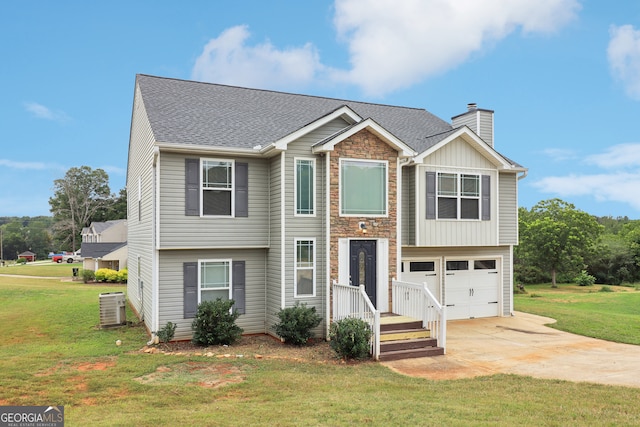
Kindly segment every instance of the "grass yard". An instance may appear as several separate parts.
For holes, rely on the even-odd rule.
[[[581,335],[617,342],[640,345],[640,292],[632,287],[610,286],[604,286],[607,292],[601,291],[603,285],[581,286],[570,284],[561,284],[556,288],[552,288],[549,284],[525,286],[527,293],[514,295],[514,306],[516,310],[554,318],[558,322],[548,325],[554,328]]]
[[[0,274],[20,275],[46,277],[72,277],[72,268],[82,268],[82,263],[60,263],[60,264],[49,261],[49,262],[44,263],[11,264],[4,267],[0,268]]]
[[[125,291],[123,286],[99,286],[48,279],[0,277],[0,322],[4,331],[0,346],[0,405],[65,405],[65,421],[68,426],[250,425],[305,426],[378,425],[382,426],[437,425],[640,425],[640,389],[537,379],[508,375],[500,375],[453,381],[432,381],[401,376],[374,362],[351,364],[300,359],[293,360],[249,357],[235,358],[155,354],[140,352],[148,338],[143,328],[137,325],[105,330],[99,330],[98,297],[101,292]],[[114,345],[119,338],[123,346]]]

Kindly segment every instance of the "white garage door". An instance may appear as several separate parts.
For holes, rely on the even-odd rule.
[[[403,261],[402,268],[402,280],[408,282],[421,284],[426,282],[427,286],[430,291],[439,302],[441,302],[440,283],[439,275],[440,267],[440,261],[436,259],[423,259],[425,260]]]
[[[500,283],[499,264],[497,259],[474,260],[445,260],[445,280],[444,284],[445,294],[445,304],[447,308],[447,318],[451,320],[499,316],[499,297]]]

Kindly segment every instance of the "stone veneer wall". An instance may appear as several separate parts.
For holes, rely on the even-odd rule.
[[[397,276],[397,179],[397,151],[372,133],[365,129],[337,144],[331,154],[330,173],[330,196],[331,204],[330,208],[331,276],[332,280],[338,277],[338,238],[365,239],[384,238],[388,239],[389,245],[388,263],[389,267],[388,287],[389,291],[389,307],[378,307],[382,312],[391,311],[391,279]],[[339,210],[339,178],[340,158],[382,160],[388,160],[388,217],[341,217]],[[364,220],[367,224],[367,234],[361,233],[357,225]],[[373,222],[377,222],[378,226],[373,226]]]

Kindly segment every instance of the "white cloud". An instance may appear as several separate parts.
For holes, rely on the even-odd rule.
[[[368,95],[381,96],[451,69],[468,60],[471,55],[504,38],[519,28],[525,33],[551,33],[574,19],[581,6],[577,0],[336,0],[334,22],[339,37],[348,47],[351,66],[350,70],[337,70],[322,65],[316,50],[311,44],[293,48],[279,49],[267,41],[260,44],[248,45],[249,32],[246,26],[238,26],[227,29],[220,36],[209,41],[196,61],[192,74],[193,79],[221,83],[270,88],[292,88],[318,82],[351,84],[361,87]]]
[[[640,188],[640,173],[626,173],[625,172],[610,174],[577,175],[545,177],[532,185],[542,192],[557,195],[561,197],[578,196],[591,196],[600,202],[619,202],[628,204],[634,208],[640,210],[640,198],[636,197],[638,188]]]
[[[0,159],[0,167],[4,166],[5,167],[13,169],[28,170],[43,170],[49,168],[47,164],[40,162],[18,162],[6,159]]]
[[[460,0],[456,1],[436,0],[338,0],[336,4],[335,24],[338,32],[348,43],[352,67],[344,77],[351,82],[361,85],[368,94],[381,94],[416,83],[421,80],[454,68],[469,59],[470,55],[483,49],[486,45],[504,38],[519,27],[526,33],[550,33],[573,19],[580,6],[576,0]]]
[[[26,110],[34,115],[35,117],[43,119],[48,120],[63,122],[67,121],[69,118],[67,114],[61,111],[55,111],[41,104],[34,102],[25,102],[24,105]]]
[[[610,169],[615,168],[636,167],[640,167],[640,143],[630,143],[626,144],[621,144],[610,147],[605,153],[592,155],[586,158],[587,163],[596,165],[600,167]]]
[[[574,151],[569,149],[553,148],[548,148],[541,151],[543,154],[555,161],[562,161],[576,159],[578,154]]]
[[[636,30],[632,25],[624,25],[610,27],[610,40],[607,53],[609,64],[613,75],[621,81],[625,87],[626,92],[630,97],[640,100],[640,30]]]
[[[312,81],[323,69],[315,48],[309,43],[302,47],[279,50],[268,41],[250,47],[245,43],[250,36],[247,26],[236,26],[226,30],[218,37],[209,41],[205,46],[201,54],[196,60],[192,73],[192,78],[196,80],[244,86],[275,89],[290,88],[305,85]]]

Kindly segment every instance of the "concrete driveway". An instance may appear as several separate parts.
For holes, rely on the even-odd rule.
[[[382,364],[401,374],[430,379],[457,379],[502,373],[523,375],[539,378],[589,382],[602,384],[640,387],[640,346],[613,343],[563,332],[544,326],[556,321],[552,319],[520,312],[516,312],[514,317],[448,321],[446,355],[434,357],[383,362]]]

